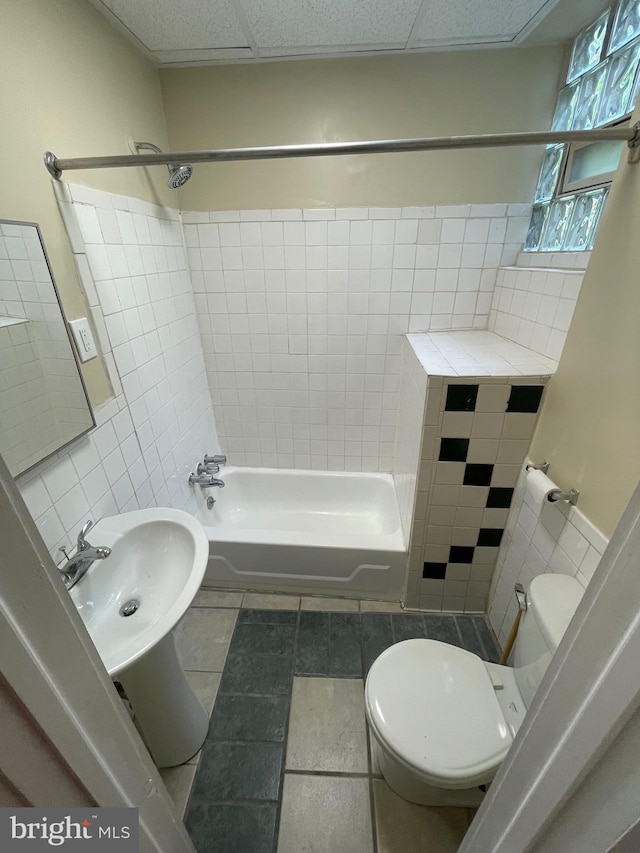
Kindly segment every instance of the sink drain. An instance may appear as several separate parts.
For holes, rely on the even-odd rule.
[[[126,617],[130,616],[136,613],[140,606],[140,602],[136,599],[132,599],[121,606],[119,613],[121,616]]]

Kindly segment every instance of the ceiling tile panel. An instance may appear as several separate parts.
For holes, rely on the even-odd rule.
[[[201,48],[223,48],[246,47],[248,43],[233,3],[227,0],[144,0],[101,0],[104,6],[151,51],[196,49]]]
[[[545,0],[429,0],[425,3],[423,15],[414,35],[415,46],[440,44],[471,43],[490,40],[501,41],[510,41],[546,6],[552,6]]]
[[[241,0],[252,33],[259,48],[347,45],[390,44],[403,46],[407,41],[421,5],[421,0],[319,0]]]

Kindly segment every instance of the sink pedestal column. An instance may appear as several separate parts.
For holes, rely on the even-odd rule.
[[[196,754],[206,738],[209,722],[206,712],[190,687],[177,657],[172,631],[139,660],[116,677],[122,684],[135,713],[136,723],[156,765],[161,768],[183,764]]]

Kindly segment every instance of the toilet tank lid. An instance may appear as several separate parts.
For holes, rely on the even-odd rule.
[[[545,640],[552,651],[557,648],[585,591],[584,587],[572,576],[554,573],[546,573],[533,578],[530,584],[527,597],[528,605],[531,609],[537,624]]]

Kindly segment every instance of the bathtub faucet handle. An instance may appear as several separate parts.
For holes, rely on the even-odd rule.
[[[216,464],[207,464],[200,462],[197,467],[197,474],[217,474],[219,471],[219,466]]]
[[[224,465],[227,463],[227,459],[226,455],[220,454],[216,454],[212,456],[205,454],[204,459],[204,465]]]

